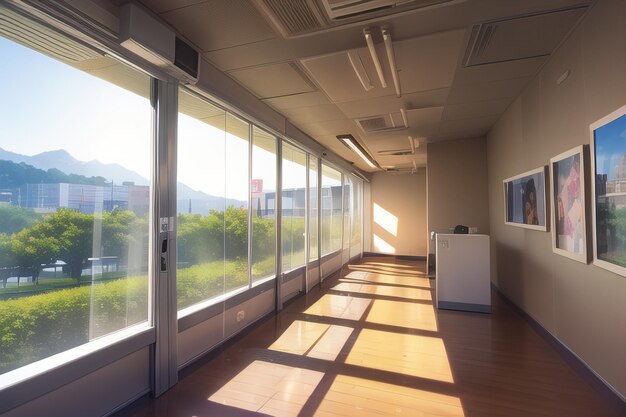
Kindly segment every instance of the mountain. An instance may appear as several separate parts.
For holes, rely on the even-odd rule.
[[[110,182],[111,180],[120,185],[124,182],[133,182],[138,185],[149,185],[149,180],[141,175],[118,164],[106,164],[96,160],[85,162],[76,159],[63,149],[45,152],[32,156],[28,156],[0,149],[0,160],[7,160],[16,163],[23,163],[45,171],[50,170],[61,171],[60,177],[57,173],[56,182],[71,182],[61,175],[66,174],[73,178],[71,174],[88,178],[84,181],[91,181],[90,177],[102,177]],[[238,207],[245,205],[243,201],[228,199],[211,195],[195,190],[184,184],[179,182],[177,196],[180,211],[187,213],[190,199],[193,213],[201,213],[206,214],[208,210],[223,208],[224,203]]]
[[[71,156],[67,151],[63,150],[48,151],[32,156],[28,156],[10,152],[0,148],[0,159],[9,160],[15,162],[22,162],[40,169],[46,170],[55,168],[65,173],[81,175],[88,177],[103,177],[118,184],[127,181],[133,182],[138,185],[147,185],[150,181],[135,172],[125,168],[118,164],[105,164],[95,160],[87,162],[80,161]]]
[[[34,167],[23,162],[18,163],[7,160],[0,159],[0,189],[9,189],[19,187],[24,184],[57,183],[66,183],[81,184],[98,185],[102,186],[106,185],[106,180],[102,177],[86,177],[81,175],[73,174],[68,175],[55,168],[51,168],[46,171]]]

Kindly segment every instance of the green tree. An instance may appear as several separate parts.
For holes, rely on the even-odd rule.
[[[226,210],[224,218],[225,220],[225,249],[226,257],[233,259],[241,257],[246,257],[248,253],[248,210],[245,208],[236,208],[230,205]]]
[[[0,203],[0,233],[12,234],[16,233],[25,228],[33,225],[41,216],[30,209],[23,208],[10,204],[6,204]]]
[[[106,212],[102,214],[102,256],[116,256],[121,259],[127,255],[131,237],[131,232],[138,222],[138,218],[133,212],[125,210],[116,209],[111,212]]]
[[[51,224],[45,221],[40,221],[30,228],[24,229],[11,237],[10,251],[16,264],[22,268],[26,268],[30,270],[34,281],[37,282],[42,264],[48,264],[56,260],[61,249],[60,241],[55,238],[55,233]]]

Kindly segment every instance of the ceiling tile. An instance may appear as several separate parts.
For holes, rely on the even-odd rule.
[[[304,107],[289,109],[285,109],[281,112],[289,119],[296,123],[309,124],[307,123],[323,122],[337,120],[345,120],[345,117],[335,104],[322,104],[324,105]]]
[[[445,106],[442,118],[442,121],[464,119],[497,115],[502,114],[513,100],[512,98],[504,98],[495,100],[479,102],[474,102],[455,104]]]
[[[275,32],[260,14],[249,0],[211,0],[205,2],[163,13],[161,16],[192,42],[204,51],[210,51],[267,40],[276,37]]]
[[[179,9],[186,7],[206,1],[207,0],[140,0],[141,3],[152,10],[157,13],[161,13],[172,10]]]
[[[462,85],[454,85],[452,88],[448,97],[448,104],[488,101],[503,98],[513,98],[518,96],[526,85],[530,81],[531,77],[495,81],[486,83],[482,83]]]
[[[452,84],[462,46],[465,30],[459,30],[446,32],[405,40],[393,42],[394,53],[397,67],[399,73],[401,90],[402,94],[420,91],[424,91],[447,87]],[[386,51],[382,56],[384,66],[388,66]],[[393,84],[393,80],[389,78],[388,83]]]
[[[587,10],[587,6],[572,9],[512,18],[506,18],[476,26],[474,26],[473,37],[474,41],[471,53],[467,59],[467,65],[476,65],[549,55],[560,43]]]
[[[290,109],[312,106],[316,105],[329,104],[330,102],[326,96],[322,92],[317,91],[311,92],[280,97],[264,99],[263,101],[275,108],[279,110]]]
[[[233,71],[228,74],[260,98],[266,98],[283,96],[314,91],[314,87],[294,67],[288,63],[281,63],[277,64],[267,65],[256,67]]]
[[[236,69],[255,66],[277,62],[283,62],[291,60],[293,55],[284,39],[277,38],[269,39],[228,48],[205,52],[203,56],[216,66],[223,71],[228,71]]]
[[[337,103],[337,105],[348,118],[359,118],[387,113],[392,109],[397,112],[402,108],[408,109],[413,108],[431,107],[444,105],[449,92],[449,88],[443,88],[434,90],[404,94],[399,98],[393,95],[363,100],[350,101]]]
[[[415,109],[408,109],[406,110],[409,127],[407,134],[416,137],[425,136],[436,132],[443,112],[443,107],[429,107],[431,108]]]
[[[338,120],[321,123],[299,124],[298,127],[304,132],[308,134],[317,140],[317,136],[334,136],[340,134],[349,134],[358,135],[361,133],[352,120],[344,119],[342,120]]]
[[[488,132],[498,119],[500,115],[495,115],[484,117],[467,119],[446,121],[442,121],[437,137],[444,138],[442,137],[459,139],[475,137],[484,135]]]
[[[345,101],[359,99],[366,99],[393,94],[393,86],[388,84],[387,88],[382,88],[367,48],[360,48],[352,51],[356,60],[362,63],[366,75],[365,82],[373,86],[370,90],[366,91],[350,61],[347,51],[321,56],[303,59],[300,61],[305,68],[333,102]],[[384,48],[378,48],[379,57],[384,57]],[[390,80],[388,73],[386,78]]]
[[[502,80],[534,76],[545,62],[548,58],[546,56],[505,62],[468,67],[462,67],[457,70],[454,81],[454,85],[460,85],[476,83],[483,83]]]

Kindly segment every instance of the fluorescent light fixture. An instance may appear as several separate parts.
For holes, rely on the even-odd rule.
[[[402,117],[405,128],[409,128],[408,120],[406,112],[404,108],[400,108],[400,112]]]
[[[338,134],[337,138],[354,152],[364,161],[372,168],[380,168],[376,162],[365,150],[356,140],[353,136],[349,134],[339,135]]]
[[[393,45],[389,31],[385,27],[381,30],[381,34],[382,33],[387,55],[389,63],[394,84],[395,90],[397,97],[401,97],[401,91],[399,78],[395,60],[395,56],[393,48]]]
[[[357,51],[348,51],[347,54],[348,58],[357,77],[365,90],[366,91],[370,91],[373,87],[370,78],[369,78],[359,55]]]
[[[413,136],[408,136],[408,139],[409,141],[412,154],[414,154],[416,149],[414,141],[412,137]]]
[[[366,40],[367,46],[374,64],[376,70],[382,86],[384,89],[387,85],[378,56],[373,41],[372,35],[369,29],[365,28],[363,32]]]

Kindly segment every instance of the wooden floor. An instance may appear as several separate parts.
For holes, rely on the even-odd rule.
[[[527,417],[531,416],[606,417],[618,415],[561,358],[524,320],[494,293],[492,314],[439,311],[433,308],[434,282],[426,277],[423,262],[396,261],[392,258],[365,258],[362,263],[350,266],[309,293],[290,304],[279,314],[267,320],[219,354],[185,370],[179,383],[158,399],[142,399],[121,412],[118,416],[358,416],[432,416]]]

